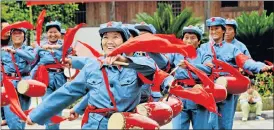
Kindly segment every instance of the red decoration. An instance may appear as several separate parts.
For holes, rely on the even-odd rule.
[[[155,36],[152,34],[147,33],[136,37],[127,41],[123,44],[111,52],[108,56],[114,56],[121,53],[128,53],[141,51],[145,52],[164,53],[179,53],[187,57],[194,58],[192,57],[196,57],[196,53],[194,46],[190,47],[183,45],[179,45],[170,43],[168,40]]]
[[[44,20],[44,18],[46,15],[46,10],[43,10],[40,14],[37,20],[36,31],[36,37],[38,45],[40,45],[40,39],[42,32],[42,28]]]
[[[69,28],[67,31],[67,32],[64,37],[64,43],[62,53],[62,60],[63,62],[67,54],[67,51],[70,47],[74,39],[74,37],[76,33],[84,24],[85,23],[82,23],[77,25],[73,28]]]
[[[21,21],[23,22],[18,22],[11,24],[8,26],[2,29],[1,33],[1,37],[2,37],[9,31],[14,28],[20,28],[33,29],[33,26],[30,22],[26,21]]]

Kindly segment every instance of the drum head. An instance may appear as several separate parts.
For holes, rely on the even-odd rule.
[[[143,104],[139,104],[136,108],[137,113],[139,113],[141,115],[145,116],[149,116],[148,113],[147,108],[145,106],[146,103],[141,103]]]
[[[73,77],[74,77],[76,73],[76,69],[72,68],[64,68],[64,74],[68,79],[70,76]],[[70,73],[69,75],[69,71],[70,69]],[[70,75],[70,74],[71,74],[72,75]]]
[[[29,87],[29,84],[26,80],[22,80],[18,82],[17,89],[20,94],[24,94],[28,91]]]
[[[227,86],[227,82],[228,82],[226,78],[224,77],[218,77],[220,78],[216,79],[216,84],[220,85],[226,88]]]
[[[200,84],[197,84],[192,87],[194,88],[202,88],[204,87]]]
[[[125,128],[125,122],[126,124],[124,117],[121,113],[114,113],[114,115],[113,113],[109,119],[108,124],[108,129],[118,129],[120,130]]]

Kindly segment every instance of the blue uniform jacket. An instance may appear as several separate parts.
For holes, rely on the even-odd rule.
[[[81,97],[87,94],[88,104],[89,104],[98,108],[113,108],[112,104],[108,95],[106,87],[104,82],[100,64],[96,59],[91,59],[89,63],[85,65],[77,76],[73,81],[67,83],[45,99],[44,102],[31,112],[30,115],[31,120],[39,124],[43,124],[51,117],[61,111],[69,105]],[[133,110],[138,104],[140,100],[140,92],[142,83],[138,77],[137,72],[141,73],[145,76],[151,78],[155,71],[155,66],[153,60],[146,57],[127,57],[130,61],[129,66],[126,66],[119,68],[115,66],[103,66],[106,70],[108,77],[110,85],[111,91],[113,93],[117,106],[119,112],[124,112]],[[162,86],[168,86],[169,81],[173,80],[171,76],[165,80]]]
[[[218,59],[227,63],[233,66],[233,67],[237,67],[236,62],[236,56],[242,53],[235,45],[227,43],[223,41],[221,44],[214,44],[213,46],[217,56],[217,60]],[[248,70],[252,72],[259,73],[262,68],[265,64],[260,62],[255,62],[254,60],[250,59],[248,59],[244,64],[243,69]],[[201,45],[201,49],[204,51],[206,51],[212,55],[213,55],[211,49],[210,43],[206,43]]]
[[[17,67],[18,66],[20,73],[29,73],[31,69],[30,63],[35,59],[35,55],[33,51],[33,48],[29,46],[27,46],[23,44],[20,48],[15,49],[16,51],[16,53],[14,55],[16,63]],[[4,65],[5,73],[16,73],[16,70],[14,65],[12,61],[12,58],[10,53],[5,51],[1,51],[1,60],[3,67]],[[7,46],[9,47],[13,49],[15,48],[12,46]]]

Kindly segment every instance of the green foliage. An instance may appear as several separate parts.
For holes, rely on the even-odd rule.
[[[262,61],[263,60],[268,60],[273,61],[273,45],[274,39],[273,41],[274,25],[274,14],[272,13],[268,16],[266,15],[266,11],[263,11],[261,14],[256,11],[254,11],[250,13],[249,14],[244,12],[238,17],[237,16],[236,20],[238,24],[237,34],[237,38],[245,44],[249,50],[253,58],[253,59]],[[263,52],[265,53],[260,53]]]
[[[262,97],[268,97],[273,96],[273,81],[274,77],[272,73],[264,73],[262,74],[256,74],[255,85],[257,88],[257,90]]]
[[[6,19],[8,22],[12,23],[18,21],[29,20],[29,10],[26,8],[22,8],[22,4],[19,3],[14,0],[10,0],[10,1],[1,2],[1,14],[2,18]]]
[[[136,20],[133,21],[138,22],[145,22],[149,24],[151,24],[156,28],[157,32],[157,33],[166,34],[174,34],[178,37],[181,37],[182,33],[182,28],[185,26],[192,25],[196,25],[201,22],[201,18],[193,17],[193,12],[188,8],[184,9],[178,16],[174,16],[171,5],[169,4],[167,4],[159,3],[158,7],[159,7],[153,15],[149,15],[146,13],[140,13],[136,15]]]
[[[44,23],[45,23],[51,20],[57,20],[61,22],[63,28],[66,28],[75,26],[75,22],[73,20],[75,16],[75,11],[78,10],[78,4],[61,4],[57,5],[46,5],[36,6],[32,6],[32,16],[33,14],[32,20],[35,26],[37,18],[42,10],[42,9],[46,9],[47,13],[46,18]],[[30,21],[30,11],[29,7],[26,6],[26,2],[24,1],[16,2],[16,0],[10,0],[8,1],[2,1],[1,4],[1,16],[9,22],[11,23],[25,20]]]
[[[207,43],[209,40],[209,33],[208,32],[204,32],[203,36],[201,40],[201,43],[199,44]]]
[[[266,11],[263,11],[261,15],[256,11],[253,11],[249,14],[248,14],[245,12],[243,12],[241,16],[237,17],[237,19],[236,19],[239,26],[238,30],[237,31],[239,37],[245,37],[249,38],[250,37],[254,37],[263,36],[267,31],[272,30],[274,29],[274,20],[273,13],[272,13],[268,16],[266,15]]]

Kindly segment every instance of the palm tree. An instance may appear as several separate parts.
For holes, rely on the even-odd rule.
[[[172,9],[172,6],[169,4],[159,3],[158,5],[158,9],[154,13],[153,15],[149,15],[146,13],[140,13],[136,15],[136,19],[137,18],[135,21],[139,23],[140,22],[146,22],[146,23],[154,25],[157,31],[157,33],[166,34],[174,34],[178,37],[181,37],[182,33],[182,28],[185,26],[192,25],[196,25],[201,22],[201,18],[193,17],[193,12],[188,8],[184,9],[178,16],[174,16]]]
[[[273,45],[274,39],[273,41],[274,31],[274,14],[272,13],[268,16],[266,15],[266,11],[263,11],[260,15],[260,13],[256,11],[252,11],[251,13],[243,13],[238,18],[237,16],[236,20],[238,24],[237,34],[237,38],[245,44],[249,50],[251,54],[253,59],[262,61],[264,60],[268,60],[273,61],[273,49],[274,49]]]

